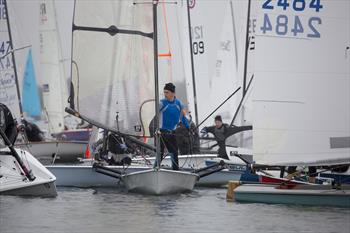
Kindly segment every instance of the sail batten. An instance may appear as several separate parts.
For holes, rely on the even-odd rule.
[[[110,27],[106,28],[90,27],[73,25],[73,31],[75,30],[88,31],[101,32],[105,32],[113,36],[117,34],[123,34],[138,35],[148,37],[152,39],[153,39],[153,33],[148,33],[140,31],[134,30],[120,29],[115,26],[116,25],[111,25]]]

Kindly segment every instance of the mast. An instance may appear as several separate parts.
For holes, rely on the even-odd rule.
[[[79,111],[79,102],[77,98],[77,108],[75,105],[75,99],[74,101],[75,96],[76,94],[78,99],[79,98],[78,93],[74,93],[73,76],[73,65],[74,65],[78,68],[77,64],[76,63],[73,59],[73,55],[74,45],[73,40],[74,34],[73,36],[74,28],[75,17],[76,5],[76,1],[74,1],[73,9],[73,13],[71,29],[71,49],[70,54],[71,58],[70,72],[69,81],[68,96],[67,103],[71,109],[75,109]],[[79,79],[79,75],[78,76],[78,80],[80,80]],[[79,82],[80,81],[78,81],[78,86],[79,84]]]
[[[239,112],[243,105],[243,101],[245,100],[246,93],[250,86],[252,79],[249,82],[247,87],[247,70],[248,60],[249,40],[249,32],[250,16],[251,0],[248,0],[248,7],[247,16],[246,31],[245,50],[244,70],[243,77],[243,82],[242,97],[240,102],[232,119],[230,124],[231,126],[235,124],[234,123]],[[231,13],[232,11],[232,1],[231,3]]]
[[[22,105],[18,79],[16,64],[15,60],[15,56],[13,48],[12,37],[10,26],[9,18],[9,14],[6,0],[3,0],[4,5],[5,7],[7,23],[9,38],[10,49],[12,54],[12,60],[14,72],[15,78],[16,87],[17,95],[19,106],[20,116],[21,120],[24,119]]]
[[[237,45],[237,41],[236,30],[234,16],[233,5],[232,0],[230,2],[230,8],[232,20],[233,30],[234,44],[235,48],[234,52],[235,50],[235,66],[237,70],[238,68],[238,62]]]
[[[61,73],[60,82],[60,87],[61,101],[62,107],[61,114],[63,121],[63,126],[64,124],[64,113],[65,115],[64,107],[66,106],[66,102],[69,96],[68,93],[68,88],[65,75],[64,58],[63,59],[62,48],[61,37],[59,31],[58,20],[56,8],[55,0],[53,0],[52,3],[53,3],[53,7],[55,23],[57,39],[58,57],[58,63],[59,69]]]
[[[193,91],[194,101],[195,119],[195,124],[198,125],[198,110],[197,103],[196,84],[195,78],[194,63],[193,55],[192,40],[191,26],[190,11],[190,5],[189,0],[187,0],[187,5],[188,23],[189,33],[189,37],[191,60],[191,67],[192,77]]]
[[[242,99],[245,95],[247,90],[246,89],[246,84],[247,68],[248,56],[249,38],[249,28],[250,16],[251,0],[248,0],[248,9],[247,16],[246,33],[245,50],[245,57],[244,66],[243,83],[243,95]]]
[[[161,159],[160,148],[160,135],[158,134],[159,126],[159,90],[158,69],[158,49],[157,22],[157,10],[158,0],[154,0],[153,3],[153,33],[154,53],[154,67],[155,87],[155,102],[156,122],[156,131],[155,135],[156,145],[156,160],[157,168],[161,167],[160,166]]]

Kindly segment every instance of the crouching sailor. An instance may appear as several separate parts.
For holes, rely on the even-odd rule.
[[[204,127],[201,131],[201,133],[205,134],[210,133],[214,135],[216,140],[219,147],[218,152],[218,157],[229,160],[229,158],[226,152],[226,139],[232,135],[243,131],[252,130],[252,126],[229,126],[228,124],[224,124],[222,121],[222,117],[218,114],[215,118],[215,125],[210,127]]]

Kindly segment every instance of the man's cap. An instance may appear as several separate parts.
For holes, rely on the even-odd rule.
[[[165,83],[164,90],[166,90],[170,91],[174,93],[175,91],[175,85],[172,83],[167,83],[166,85]]]

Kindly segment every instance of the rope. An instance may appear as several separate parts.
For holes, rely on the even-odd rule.
[[[21,132],[22,139],[24,142],[25,147],[26,147],[30,154],[34,154],[31,151],[30,146],[29,148],[30,143],[25,132],[26,131],[22,131],[24,132]],[[25,155],[21,157],[24,157],[25,161],[27,163],[27,167],[30,171],[31,169],[31,168],[27,158],[26,153],[23,154]],[[23,128],[23,130],[26,130],[24,128]],[[22,155],[22,150],[21,153]]]
[[[168,50],[168,53],[163,54],[159,54],[158,56],[163,57],[167,57],[169,61],[169,74],[168,74],[170,78],[169,78],[171,82],[173,80],[172,73],[173,73],[172,70],[172,51],[170,42],[170,38],[169,34],[168,25],[166,9],[166,5],[165,7],[166,2],[162,2],[162,7],[164,22],[164,28],[166,36],[165,36],[166,38]]]

